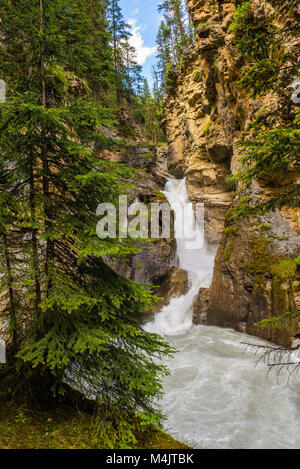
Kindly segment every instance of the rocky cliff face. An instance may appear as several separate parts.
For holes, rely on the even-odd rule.
[[[299,165],[289,169],[284,178],[276,174],[267,180],[254,181],[245,193],[235,189],[227,181],[227,176],[237,171],[240,164],[240,152],[235,144],[239,141],[244,130],[259,109],[273,110],[279,108],[283,93],[290,93],[284,89],[281,94],[269,93],[254,100],[236,85],[243,59],[232,46],[230,27],[238,1],[190,0],[188,4],[196,30],[196,43],[183,58],[180,72],[175,70],[172,77],[173,85],[168,96],[165,115],[165,124],[169,138],[168,167],[170,172],[179,177],[186,176],[190,196],[193,201],[204,202],[206,209],[206,235],[209,243],[220,243],[216,259],[213,283],[211,288],[208,307],[201,291],[195,314],[197,318],[207,314],[207,324],[235,328],[285,345],[300,336],[300,324],[295,320],[290,328],[274,331],[260,328],[254,325],[262,319],[281,315],[289,311],[300,309],[300,273],[296,265],[285,268],[300,252],[300,242],[299,209],[285,207],[271,211],[262,216],[238,219],[233,225],[227,222],[231,210],[239,205],[262,201],[276,192],[276,188],[292,184],[299,185],[300,177]],[[271,2],[252,0],[252,12],[256,18],[274,13]],[[300,39],[288,37],[284,44],[285,51],[290,53],[294,60],[299,61]],[[294,19],[300,13],[296,8],[288,13]],[[289,22],[286,17],[282,19],[278,16],[277,22]],[[203,302],[205,311],[198,311]]]
[[[158,239],[151,242],[137,242],[142,249],[139,253],[130,256],[125,260],[113,260],[106,258],[105,261],[119,274],[137,283],[157,285],[155,292],[159,297],[164,297],[165,301],[160,303],[161,307],[168,302],[170,298],[177,296],[186,291],[187,278],[186,273],[177,268],[178,262],[176,240],[171,232],[171,239]],[[169,175],[167,170],[166,149],[162,148],[158,150],[141,142],[138,132],[132,140],[127,139],[125,147],[109,151],[101,148],[96,148],[97,155],[102,159],[112,162],[124,164],[138,171],[138,178],[130,180],[132,187],[128,192],[128,206],[136,202],[141,202],[150,208],[150,203],[166,203],[165,195],[161,192],[164,188],[166,179]],[[119,139],[118,135],[102,127],[101,132],[117,143]],[[138,318],[144,321],[150,320],[156,311],[148,311],[143,318]],[[131,127],[133,122],[128,122]]]

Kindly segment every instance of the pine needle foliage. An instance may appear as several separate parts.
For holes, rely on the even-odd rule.
[[[262,95],[268,91],[279,91],[286,85],[287,81],[291,82],[291,77],[296,76],[299,71],[299,64],[293,55],[286,50],[284,43],[287,37],[299,34],[299,23],[293,15],[295,8],[295,2],[291,1],[278,2],[275,0],[272,2],[276,12],[272,16],[260,13],[259,17],[254,15],[252,1],[248,0],[242,2],[237,8],[235,12],[233,21],[230,27],[232,35],[232,43],[235,47],[237,52],[244,58],[245,65],[241,68],[240,77],[237,83],[238,88],[245,91],[253,98]],[[291,17],[287,26],[279,26],[274,24],[282,13],[287,14],[291,13]]]
[[[240,142],[239,146],[243,151],[243,156],[241,160],[243,169],[237,178],[246,183],[250,183],[254,177],[259,178],[270,176],[274,173],[279,173],[283,174],[287,171],[288,167],[295,167],[299,162],[300,135],[299,116],[292,126],[283,128],[272,128],[267,131],[261,131],[252,139],[250,138]]]
[[[66,381],[106,408],[114,428],[122,423],[127,430],[129,441],[132,436],[129,423],[138,410],[155,422],[162,416],[154,403],[162,391],[161,378],[167,371],[160,363],[161,358],[171,353],[171,349],[163,339],[145,332],[135,319],[139,312],[147,310],[155,300],[149,288],[122,278],[105,265],[102,257],[121,258],[139,249],[131,242],[116,240],[100,240],[96,235],[96,208],[102,202],[115,202],[126,187],[122,181],[133,176],[128,167],[103,161],[94,155],[94,143],[103,137],[98,133],[101,126],[111,127],[115,119],[113,110],[106,106],[103,95],[112,74],[108,61],[111,53],[103,3],[99,1],[65,0],[31,1],[27,0],[9,1],[2,0],[0,4],[1,28],[1,43],[0,52],[1,72],[8,85],[7,104],[0,104],[0,145],[1,153],[0,176],[0,242],[1,288],[6,307],[1,314],[8,325],[10,365],[26,363],[26,370],[41,370],[55,378],[55,392],[59,394]]]
[[[251,0],[244,2],[238,6],[234,14],[234,19],[229,30],[233,33],[233,43],[244,57],[248,59],[261,59],[267,56],[270,48],[275,30],[275,26],[271,24],[265,19],[256,20],[252,11],[252,5]]]

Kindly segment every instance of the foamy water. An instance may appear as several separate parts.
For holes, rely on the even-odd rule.
[[[146,326],[147,331],[163,334],[176,334],[192,328],[193,306],[200,287],[209,287],[212,279],[215,253],[209,249],[204,239],[203,231],[200,226],[195,225],[195,219],[193,207],[189,201],[185,178],[182,180],[169,180],[166,186],[165,194],[175,212],[175,236],[177,239],[177,252],[179,260],[179,267],[188,271],[189,277],[190,288],[187,294],[179,298],[172,299],[168,306],[164,307],[160,313],[156,315],[155,320]],[[195,238],[198,238],[199,249],[189,249],[189,243],[192,241],[187,232],[187,238],[178,238],[179,233],[183,233],[187,227],[195,230]],[[184,207],[184,211],[178,210],[178,207]]]
[[[229,330],[204,326],[195,326],[182,334],[166,338],[180,352],[168,363],[172,375],[166,378],[164,385],[165,395],[161,403],[163,410],[168,418],[165,428],[171,435],[195,448],[253,449],[300,448],[300,379],[296,377],[287,386],[287,375],[283,373],[278,383],[275,374],[266,376],[266,368],[263,364],[256,367],[257,357],[254,352],[246,351],[241,342],[264,344],[263,341]]]
[[[165,428],[171,435],[195,448],[223,448],[227,449],[246,448],[300,448],[300,376],[296,377],[287,385],[287,375],[283,373],[279,383],[274,375],[266,376],[267,371],[264,365],[256,366],[257,357],[253,351],[246,350],[242,342],[264,344],[261,340],[232,331],[214,327],[192,325],[193,304],[200,287],[209,287],[213,272],[214,255],[203,241],[198,250],[187,250],[185,239],[179,239],[177,243],[180,266],[189,272],[190,289],[187,295],[175,299],[156,316],[154,321],[146,326],[147,330],[164,335],[179,352],[167,363],[172,373],[166,379],[164,385],[165,394],[161,403],[164,412],[168,418]],[[188,203],[188,197],[185,180],[170,180],[167,184],[165,193],[171,205],[175,210],[178,203]],[[187,209],[187,224],[194,215],[192,204]],[[178,226],[181,222],[180,212],[177,216]]]

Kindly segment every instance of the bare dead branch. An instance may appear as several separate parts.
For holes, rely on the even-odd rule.
[[[254,352],[255,355],[259,357],[256,363],[256,367],[261,363],[265,364],[268,368],[267,377],[273,371],[275,371],[275,375],[278,381],[283,371],[287,371],[288,377],[288,384],[292,376],[299,372],[300,368],[300,361],[295,360],[293,354],[299,350],[297,347],[291,347],[289,348],[281,346],[271,345],[264,345],[254,344],[242,342],[241,344],[245,346],[248,351]]]

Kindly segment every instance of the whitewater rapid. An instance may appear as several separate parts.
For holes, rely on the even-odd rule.
[[[177,239],[177,249],[180,267],[188,271],[189,275],[190,288],[187,294],[170,302],[146,327],[148,331],[162,334],[179,351],[167,364],[172,374],[165,379],[164,386],[165,393],[161,403],[162,409],[167,418],[165,428],[172,436],[194,448],[205,449],[252,449],[281,448],[300,449],[300,377],[295,376],[288,386],[286,373],[282,374],[279,383],[275,375],[266,376],[267,370],[263,364],[256,366],[258,358],[253,351],[246,349],[242,342],[264,344],[262,340],[217,327],[193,326],[192,319],[194,302],[200,287],[209,287],[212,279],[215,252],[210,250],[204,239],[202,226],[198,226],[197,238],[199,242],[199,249],[187,250],[187,239]],[[168,180],[166,187],[165,194],[175,212],[175,236],[177,236],[182,226],[181,212],[177,206],[185,204],[185,226],[192,226],[194,215],[193,205],[189,202],[185,180]]]
[[[165,194],[171,206],[175,213],[175,237],[177,240],[177,253],[179,261],[179,267],[187,271],[189,276],[189,290],[187,294],[179,298],[172,299],[169,305],[163,308],[161,312],[155,316],[155,320],[146,327],[149,332],[155,332],[163,335],[168,334],[173,335],[188,330],[192,327],[193,306],[197,295],[201,287],[209,287],[212,280],[214,262],[215,254],[215,250],[209,249],[204,237],[203,224],[195,224],[195,217],[193,205],[189,200],[186,183],[186,179],[180,180],[175,180],[169,179],[166,186]],[[189,236],[188,231],[193,231],[194,236]],[[191,242],[195,243],[198,247],[190,246]]]

